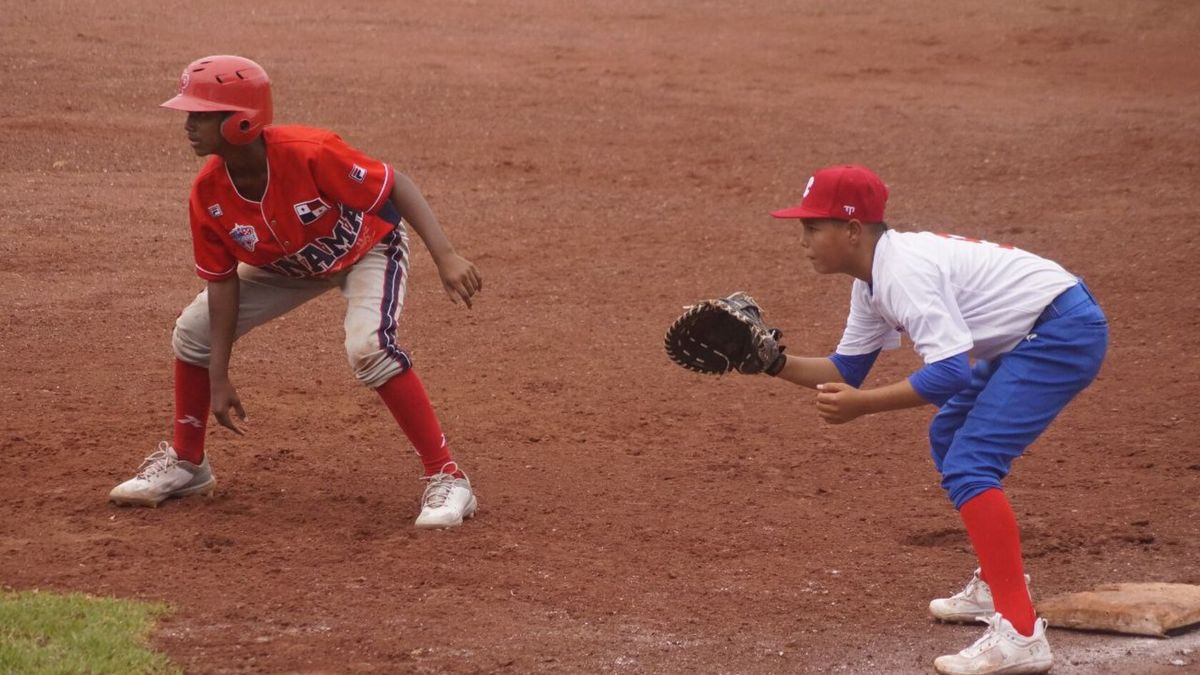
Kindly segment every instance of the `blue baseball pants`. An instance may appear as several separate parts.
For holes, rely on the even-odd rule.
[[[992,360],[975,362],[969,386],[946,401],[932,420],[929,431],[933,461],[942,477],[942,485],[957,509],[973,497],[989,489],[1001,487],[1001,481],[1009,473],[1010,465],[1044,430],[1065,406],[1097,376],[1107,348],[1108,324],[1102,311],[1082,281],[1058,296],[1043,312],[1026,338],[1012,350]]]

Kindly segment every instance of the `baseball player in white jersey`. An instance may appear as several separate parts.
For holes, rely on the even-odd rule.
[[[956,654],[938,657],[934,667],[946,674],[1035,673],[1049,671],[1053,658],[1045,635],[1046,623],[1035,616],[1023,567],[1017,522],[1001,484],[1011,465],[1098,372],[1107,347],[1108,330],[1106,318],[1083,282],[1050,260],[1011,247],[949,235],[891,231],[883,220],[888,188],[872,171],[858,165],[823,168],[810,179],[800,205],[772,213],[777,218],[800,219],[803,226],[802,248],[817,273],[841,273],[854,277],[849,315],[841,342],[830,357],[787,356],[778,377],[818,390],[815,403],[820,416],[829,423],[846,423],[862,415],[932,404],[938,408],[929,429],[932,456],[944,489],[962,517],[980,565],[962,593],[929,603],[934,617],[949,621],[987,621],[988,629],[976,643]],[[881,350],[898,347],[906,334],[925,365],[904,380],[874,388],[859,388]]]

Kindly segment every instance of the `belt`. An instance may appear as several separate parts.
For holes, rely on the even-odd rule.
[[[1035,327],[1049,320],[1063,315],[1082,304],[1090,302],[1095,303],[1094,298],[1081,279],[1077,284],[1059,294],[1043,311],[1035,322]]]

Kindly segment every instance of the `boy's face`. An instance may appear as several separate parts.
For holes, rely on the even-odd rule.
[[[852,258],[853,250],[851,245],[849,228],[845,222],[828,219],[803,219],[803,236],[801,244],[808,259],[817,273],[824,274],[838,273],[848,271]]]
[[[197,156],[204,156],[215,153],[224,141],[220,131],[221,124],[228,112],[188,112],[185,124],[185,130],[192,148]]]

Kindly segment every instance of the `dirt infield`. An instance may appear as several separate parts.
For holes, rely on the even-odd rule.
[[[736,2],[431,2],[427,3],[213,2],[175,10],[174,3],[118,0],[102,3],[21,3],[0,15],[0,374],[0,585],[166,600],[178,608],[155,641],[189,672],[917,672],[972,641],[980,629],[934,625],[926,615],[927,600],[964,583],[975,561],[927,454],[927,408],[868,418],[838,428],[820,424],[807,391],[765,378],[705,379],[672,366],[661,350],[662,330],[685,302],[745,288],[764,304],[793,353],[828,354],[840,334],[848,301],[848,279],[816,276],[798,253],[799,231],[765,213],[796,202],[813,168],[841,161],[872,165],[892,187],[891,224],[1005,241],[1052,258],[1086,278],[1112,322],[1111,352],[1101,375],[1017,465],[1007,485],[1022,529],[1035,598],[1119,580],[1200,583],[1200,466],[1194,277],[1200,177],[1200,6],[1186,0],[987,2]],[[232,366],[253,430],[244,439],[211,429],[208,443],[220,493],[149,510],[110,507],[104,497],[171,429],[171,322],[203,284],[193,275],[185,199],[196,168],[177,113],[160,110],[184,64],[207,53],[239,53],[262,62],[275,82],[277,121],[327,127],[411,176],[424,190],[456,244],[485,274],[483,300],[469,312],[446,301],[428,255],[419,246],[401,331],[481,498],[480,516],[454,532],[415,532],[419,465],[376,396],[354,383],[341,349],[341,298],[327,295],[240,341]],[[1052,632],[1062,672],[1181,672],[1169,647],[1127,651],[1119,638]],[[909,349],[884,355],[868,383],[888,383],[918,364]]]

